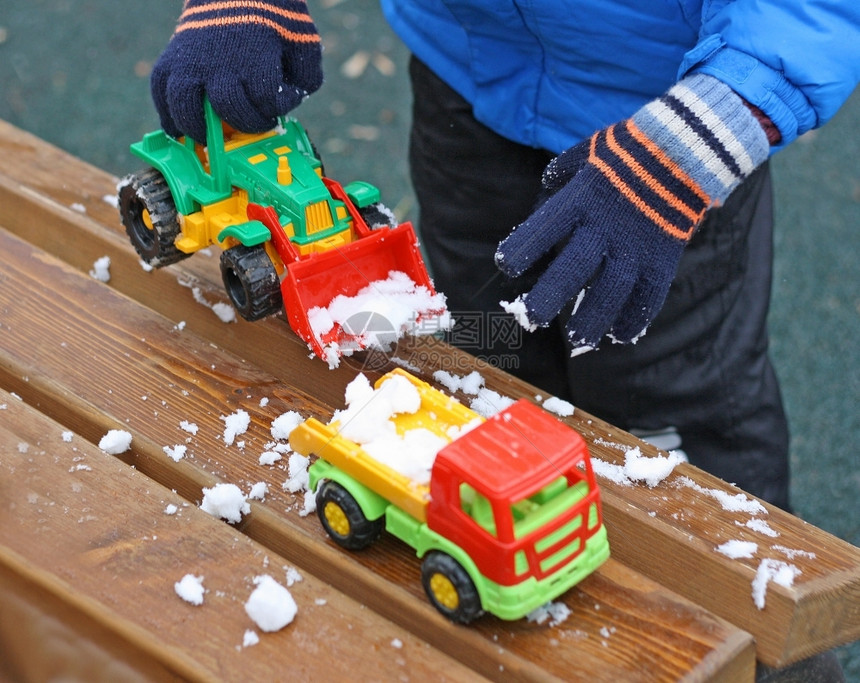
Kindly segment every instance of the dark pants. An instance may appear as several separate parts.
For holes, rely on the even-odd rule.
[[[768,166],[761,168],[730,196],[723,208],[712,210],[686,249],[663,310],[637,344],[617,345],[605,340],[599,349],[570,359],[565,342],[563,313],[554,325],[531,334],[511,328],[498,303],[529,289],[528,277],[509,282],[494,266],[493,255],[500,240],[532,211],[540,186],[540,174],[552,155],[502,138],[475,120],[470,105],[414,58],[410,68],[415,96],[410,154],[412,178],[420,206],[419,229],[437,288],[445,293],[457,323],[450,342],[630,432],[675,429],[692,463],[780,507],[788,508],[788,431],[777,380],[768,356],[767,317],[770,294],[772,255],[772,196]]]

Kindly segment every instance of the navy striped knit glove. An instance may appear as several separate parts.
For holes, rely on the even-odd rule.
[[[206,131],[203,110],[204,95],[208,96],[216,113],[233,128],[245,132],[262,132],[275,127],[277,116],[286,114],[322,84],[321,53],[320,38],[304,0],[224,0],[220,1],[186,0],[174,34],[154,67],[151,78],[152,95],[164,130],[175,137],[187,134],[199,142],[206,142]]]
[[[606,128],[556,157],[544,171],[543,186],[551,196],[501,243],[496,254],[496,265],[511,278],[522,274],[553,249],[556,255],[530,291],[513,302],[501,302],[527,329],[548,325],[568,302],[575,301],[566,330],[573,355],[596,347],[606,333],[617,343],[636,342],[661,309],[683,250],[709,208],[723,202],[737,185],[770,155],[765,131],[742,99],[722,82],[710,76],[696,75],[684,78],[661,97],[641,108],[632,118]]]

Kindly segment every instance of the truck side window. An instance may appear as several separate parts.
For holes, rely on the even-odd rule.
[[[484,496],[476,491],[473,487],[466,483],[460,483],[460,496],[462,509],[468,515],[481,527],[494,536],[496,535],[496,528],[493,510],[489,500]]]

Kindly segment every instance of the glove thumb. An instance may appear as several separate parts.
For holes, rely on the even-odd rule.
[[[588,160],[589,149],[587,140],[564,151],[550,161],[543,171],[542,178],[543,195],[547,198],[554,194],[565,185],[584,167]]]

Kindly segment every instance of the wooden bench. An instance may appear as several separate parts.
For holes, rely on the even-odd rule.
[[[6,393],[0,399],[0,492],[0,592],[17,597],[16,608],[0,608],[0,646],[19,655],[12,665],[24,666],[50,651],[50,636],[23,638],[13,626],[28,613],[49,619],[64,633],[86,634],[107,660],[151,676],[234,679],[236,671],[293,671],[311,676],[363,671],[380,677],[429,676],[586,680],[750,680],[755,659],[776,667],[857,638],[860,631],[860,550],[771,507],[758,516],[776,538],[744,525],[754,516],[727,510],[718,497],[741,492],[686,464],[655,488],[600,479],[613,559],[562,599],[572,614],[558,625],[484,619],[469,628],[455,627],[436,614],[422,594],[415,554],[386,536],[366,553],[347,554],[328,541],[314,515],[301,516],[302,498],[284,490],[285,468],[258,464],[274,418],[289,409],[324,418],[342,404],[344,387],[361,368],[352,360],[333,371],[313,358],[282,319],[224,324],[201,301],[224,301],[216,259],[200,255],[163,270],[146,273],[129,245],[110,201],[117,180],[0,121],[0,386]],[[243,631],[254,626],[241,609],[251,578],[268,567],[282,579],[285,565],[294,566],[305,579],[293,589],[300,610],[295,622],[252,647],[241,647]],[[409,343],[406,351],[425,380],[441,367],[462,374],[478,369],[491,388],[508,397],[534,397],[538,390],[433,339]],[[197,509],[204,487],[233,482],[245,491],[262,480],[269,492],[236,527],[219,522]],[[617,466],[634,445],[650,456],[658,452],[629,435],[578,410],[567,421],[585,436],[596,459]],[[763,610],[752,599],[752,582],[763,558],[789,562],[800,571],[790,587],[768,584]],[[179,600],[172,586],[186,572],[212,576],[211,595],[200,609]],[[242,447],[224,445],[222,418],[241,408],[252,418]],[[93,446],[111,428],[132,433],[132,449],[115,458]],[[755,541],[760,551],[750,559],[731,559],[715,549],[728,540]],[[200,426],[184,458],[175,462],[164,451],[190,437],[178,426],[184,419]],[[106,254],[112,260],[108,284],[89,277],[95,261]],[[182,521],[163,514],[167,500],[181,506]],[[209,563],[196,569],[202,546]]]

